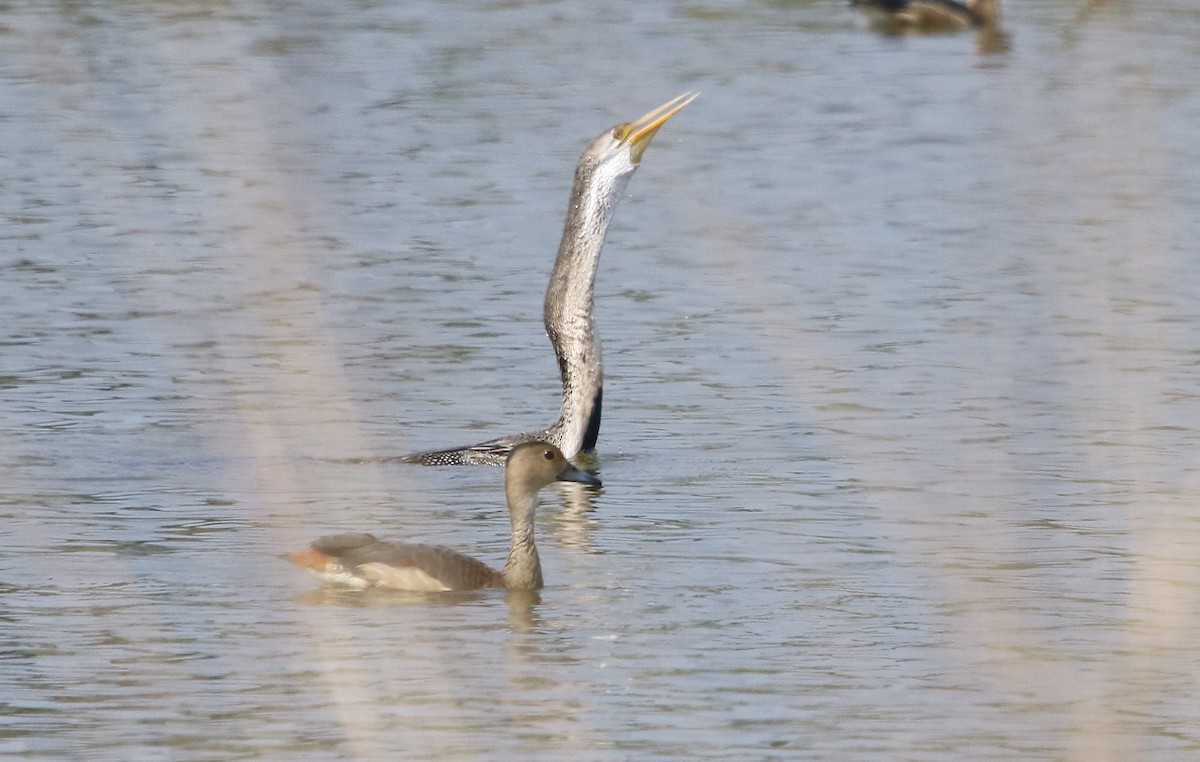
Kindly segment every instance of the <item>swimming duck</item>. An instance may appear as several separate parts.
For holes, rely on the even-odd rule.
[[[562,406],[558,421],[541,430],[498,438],[465,447],[415,453],[401,457],[402,461],[424,465],[502,465],[514,445],[529,441],[545,441],[557,446],[568,459],[583,451],[593,451],[597,442],[601,418],[603,369],[600,344],[593,323],[595,277],[606,230],[627,183],[638,168],[644,152],[659,129],[699,94],[690,92],[678,96],[632,122],[620,124],[595,138],[583,151],[577,167],[560,246],[545,297],[543,319],[558,362],[562,384]]]
[[[534,590],[543,587],[542,569],[534,540],[534,523],[539,491],[555,481],[572,481],[587,484],[600,484],[596,477],[571,465],[558,447],[545,442],[528,442],[516,446],[507,457],[504,475],[505,492],[512,526],[511,548],[503,569],[496,571],[483,562],[443,546],[386,543],[369,534],[340,534],[319,538],[308,548],[289,554],[288,559],[326,582],[358,589],[377,588],[422,592],[436,592],[496,588],[516,590]]]
[[[996,24],[999,16],[998,0],[966,0],[960,3],[953,0],[851,0],[851,4],[862,8],[872,15],[874,21],[889,31],[943,32],[992,26]]]

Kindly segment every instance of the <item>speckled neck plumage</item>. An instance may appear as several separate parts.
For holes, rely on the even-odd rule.
[[[649,143],[662,125],[699,95],[691,91],[678,96],[632,122],[620,124],[593,139],[584,150],[577,166],[564,231],[544,302],[543,321],[556,353],[562,384],[562,406],[558,420],[544,429],[491,440],[467,447],[416,453],[400,459],[406,462],[428,465],[502,464],[508,453],[518,444],[536,440],[553,443],[570,459],[581,451],[593,451],[598,437],[602,410],[603,365],[600,344],[594,328],[594,285],[600,254],[612,214]]]
[[[560,441],[556,443],[564,452],[593,449],[599,430],[603,376],[602,350],[594,323],[594,285],[604,239],[617,201],[626,188],[632,172],[597,178],[593,175],[600,170],[585,161],[578,167],[561,243],[544,302],[544,324],[555,350],[563,388],[562,407],[558,421],[552,426]]]
[[[563,391],[560,415],[556,422],[541,430],[509,436],[462,448],[419,453],[403,457],[404,461],[426,465],[501,465],[513,446],[528,441],[545,441],[554,444],[570,457],[580,452],[593,450],[598,437],[602,405],[603,364],[601,346],[594,327],[594,285],[603,243],[615,206],[634,171],[627,166],[620,172],[599,167],[585,157],[577,169],[562,238],[544,301],[543,320],[558,362]]]

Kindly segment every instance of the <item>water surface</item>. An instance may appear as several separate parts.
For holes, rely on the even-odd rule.
[[[0,756],[48,759],[1039,759],[1186,759],[1200,751],[1198,443],[1200,124],[1200,12],[1183,0],[1006,4],[1007,51],[983,53],[975,36],[881,37],[834,1],[731,4],[543,3],[19,4],[0,17],[0,128],[4,226],[0,251],[0,515]],[[320,534],[347,530],[454,545],[498,564],[507,548],[498,470],[422,469],[387,460],[411,449],[455,445],[547,424],[558,411],[557,371],[539,318],[577,153],[592,136],[690,88],[703,94],[657,136],[617,215],[599,271],[596,308],[608,366],[597,493],[570,485],[547,491],[538,529],[548,586],[538,597],[359,595],[323,590],[277,557]]]

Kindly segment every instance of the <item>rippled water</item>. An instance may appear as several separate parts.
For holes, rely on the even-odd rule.
[[[984,53],[974,36],[879,37],[839,1],[759,3],[16,4],[0,16],[0,173],[5,223],[0,250],[0,418],[0,757],[170,759],[1186,759],[1199,752],[1200,472],[1200,283],[1199,12],[1189,0],[1006,3],[1007,52]],[[454,445],[549,423],[557,411],[556,368],[539,321],[575,157],[589,137],[690,88],[704,94],[658,135],[616,218],[599,272],[597,303],[608,368],[597,493],[570,485],[547,492],[538,531],[548,586],[538,597],[361,595],[324,590],[276,557],[319,534],[348,530],[450,544],[499,563],[508,539],[497,470],[412,468],[386,458],[418,448]]]

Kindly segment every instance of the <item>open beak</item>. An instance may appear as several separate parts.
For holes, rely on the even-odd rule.
[[[669,101],[629,124],[628,134],[623,142],[630,143],[631,158],[634,164],[640,163],[642,155],[653,137],[666,121],[675,115],[698,96],[699,92],[687,92]]]

